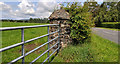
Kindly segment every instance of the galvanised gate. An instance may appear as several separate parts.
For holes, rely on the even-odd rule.
[[[10,46],[6,47],[0,49],[0,53],[4,52],[5,51],[18,46],[22,46],[21,50],[22,48],[22,55],[19,57],[15,59],[8,63],[9,64],[14,63],[21,59],[22,59],[22,64],[24,64],[24,58],[28,55],[42,47],[47,44],[48,45],[48,49],[36,58],[31,62],[29,63],[32,64],[33,63],[46,53],[48,53],[48,55],[46,59],[44,60],[42,64],[48,60],[49,64],[50,63],[49,59],[51,55],[52,56],[57,50],[57,54],[59,52],[60,44],[60,25],[58,24],[50,24],[46,25],[42,25],[28,26],[13,27],[10,27],[0,28],[0,31],[14,30],[21,29],[21,42]],[[31,28],[37,28],[38,27],[48,27],[48,34],[46,34],[42,36],[37,37],[26,41],[24,41],[24,29]],[[48,41],[45,43],[30,51],[26,53],[25,54],[24,45],[25,44],[35,40],[45,37],[46,36],[48,36]],[[50,33],[49,32],[49,27],[52,26],[58,26],[58,30],[54,32]],[[50,40],[49,39],[49,35],[51,35],[55,33],[57,33],[58,31],[58,36]],[[59,40],[54,44],[54,45],[50,47],[50,42],[54,41],[55,40],[57,39]],[[51,49],[56,46],[57,44],[57,49],[55,49],[50,55],[49,53],[50,49]]]

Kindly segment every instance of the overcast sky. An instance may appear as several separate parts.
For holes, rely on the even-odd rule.
[[[32,1],[30,2],[27,1],[29,0],[10,0],[12,1],[8,0],[0,0],[0,11],[2,14],[2,19],[18,19],[16,20],[22,19],[37,18],[48,18],[50,15],[54,10],[55,9],[60,8],[60,6],[58,0],[57,1],[55,0],[51,0],[53,1],[49,0],[38,0],[40,1],[36,0],[32,0],[34,1],[30,0],[28,1]],[[103,0],[98,0],[99,3],[103,2],[101,1]],[[83,2],[86,0],[82,0],[79,2]],[[70,0],[65,0],[68,1]]]

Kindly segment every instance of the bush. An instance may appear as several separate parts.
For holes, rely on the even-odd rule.
[[[71,37],[76,45],[78,43],[83,43],[85,39],[88,39],[86,38],[90,37],[91,30],[90,29],[92,25],[91,16],[91,14],[87,11],[88,10],[82,7],[77,5],[77,3],[74,3],[69,7],[64,8],[67,10],[65,11],[68,11],[70,15],[72,24],[71,27],[71,34],[70,32]]]

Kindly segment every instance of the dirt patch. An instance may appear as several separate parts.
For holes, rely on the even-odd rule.
[[[42,44],[28,44],[24,46],[25,50],[25,54],[26,53],[36,48]],[[40,54],[42,52],[46,50],[46,46],[44,46],[35,51],[36,54]],[[19,50],[19,54],[20,53],[23,51]]]
[[[29,45],[25,45],[25,49],[30,50],[32,50],[38,45],[34,44],[27,44]],[[28,51],[27,50],[27,52],[28,52]]]

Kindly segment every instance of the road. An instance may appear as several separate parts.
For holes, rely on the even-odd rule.
[[[114,42],[118,44],[120,44],[120,31],[109,30],[107,29],[98,28],[94,27],[93,29],[92,27],[92,32],[104,38]]]

